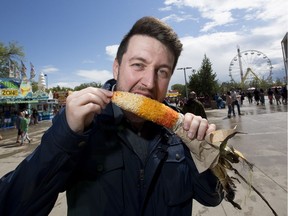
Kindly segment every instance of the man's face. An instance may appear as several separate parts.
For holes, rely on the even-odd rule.
[[[114,77],[117,81],[117,90],[122,91],[126,91],[144,95],[151,98],[162,102],[166,96],[167,91],[169,82],[172,74],[172,70],[175,59],[171,52],[165,47],[162,43],[155,39],[147,36],[138,35],[134,35],[130,40],[126,53],[124,53],[121,64],[120,66],[117,60],[114,61],[113,68]]]

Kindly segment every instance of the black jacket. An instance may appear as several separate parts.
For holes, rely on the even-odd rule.
[[[53,120],[53,126],[43,135],[41,143],[34,152],[23,161],[14,171],[7,174],[0,180],[0,215],[48,215],[53,207],[59,192],[67,191],[68,215],[127,215],[132,216],[137,215],[182,215],[191,216],[192,204],[192,199],[196,199],[205,206],[216,206],[221,202],[223,197],[217,190],[218,179],[208,170],[200,174],[197,171],[188,149],[176,135],[164,128],[151,123],[152,134],[148,139],[148,154],[144,163],[135,152],[132,145],[138,139],[127,139],[127,125],[121,114],[115,114],[118,108],[110,103],[101,115],[97,116],[91,127],[82,135],[75,134],[68,126],[65,116],[65,109]]]

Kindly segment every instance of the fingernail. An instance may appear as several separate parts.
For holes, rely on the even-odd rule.
[[[188,132],[188,136],[191,140],[194,136],[195,135],[191,132]]]

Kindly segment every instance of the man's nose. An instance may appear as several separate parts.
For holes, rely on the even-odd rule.
[[[156,79],[155,70],[153,69],[148,69],[150,70],[146,70],[142,79],[142,84],[147,88],[152,89],[155,85]]]

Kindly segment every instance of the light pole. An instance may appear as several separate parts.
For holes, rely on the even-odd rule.
[[[46,77],[46,85],[48,91],[48,75],[46,74],[43,75]]]
[[[177,70],[184,70],[184,73],[185,85],[186,99],[188,99],[188,93],[187,82],[186,73],[186,69],[192,69],[192,67],[185,67],[181,68],[177,68]]]

